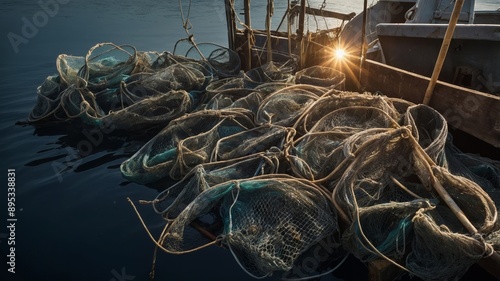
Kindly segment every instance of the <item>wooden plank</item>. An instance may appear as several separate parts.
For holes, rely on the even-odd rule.
[[[331,11],[320,9],[310,7],[306,7],[305,12],[305,14],[320,16],[325,17],[334,18],[347,21],[351,20],[356,14],[357,13],[352,12],[348,14]],[[300,13],[300,6],[294,6],[292,9],[293,12]]]
[[[500,264],[500,253],[498,252],[494,252],[494,254],[488,258],[484,258],[479,261],[478,264],[490,274],[499,280],[500,280],[500,272],[499,268]]]
[[[325,17],[329,17],[348,21],[352,19],[356,14],[357,13],[352,12],[348,14],[341,13],[332,11],[316,9],[317,8],[306,7],[306,11],[304,11],[308,14],[320,16]]]
[[[500,149],[500,97],[439,81],[434,88],[434,95],[429,105],[442,114],[447,120],[449,125],[453,127],[461,130]],[[422,103],[426,89],[430,79],[426,77],[370,60],[366,60],[364,66],[361,82],[365,90],[373,92],[379,91],[388,96],[400,98],[416,103]]]
[[[368,263],[369,273],[369,281],[390,281],[394,280],[398,277],[404,273],[403,270],[399,268],[390,262],[386,260],[375,260]]]

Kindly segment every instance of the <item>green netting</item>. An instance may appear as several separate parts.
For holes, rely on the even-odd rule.
[[[254,123],[248,117],[248,111],[241,110],[239,111],[216,111],[209,110],[205,111],[201,111],[181,117],[172,121],[156,136],[130,158],[121,165],[121,170],[125,177],[136,182],[149,183],[153,182],[168,176],[174,179],[179,179],[191,171],[189,170],[198,164],[208,162],[217,141],[221,138],[252,128]]]

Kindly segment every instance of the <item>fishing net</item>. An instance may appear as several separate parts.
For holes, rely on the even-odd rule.
[[[348,107],[343,107],[327,114],[320,119],[316,123],[307,134],[295,141],[292,148],[288,150],[288,157],[295,173],[296,174],[311,180],[325,180],[338,177],[340,172],[340,164],[344,162],[354,154],[350,150],[357,146],[360,141],[374,133],[380,132],[381,128],[393,128],[398,126],[397,122],[390,117],[387,113],[375,107],[359,106],[352,106]],[[307,121],[307,116],[303,119]]]
[[[248,71],[244,74],[245,84],[246,88],[254,88],[264,83],[273,82],[280,82],[285,83],[293,81],[293,75],[294,68],[286,64],[281,64],[274,62],[270,62],[261,65]]]
[[[176,42],[174,49],[174,55],[181,56],[206,63],[214,72],[217,78],[222,79],[238,75],[241,69],[241,63],[239,55],[235,52],[225,47],[211,43],[194,43],[190,37],[186,39],[182,39]]]
[[[232,90],[227,90],[217,94],[206,103],[203,108],[215,110],[227,108],[242,108],[249,109],[252,113],[256,114],[258,107],[262,100],[262,96],[259,92],[249,89],[236,89]]]
[[[111,43],[102,43],[96,45],[90,49],[85,58],[85,64],[79,69],[78,74],[80,77],[87,81],[87,87],[92,91],[99,91],[108,88],[116,88],[123,79],[132,73],[139,72],[144,68],[148,68],[148,61],[141,61],[141,57],[133,46],[127,45],[118,46]]]
[[[85,58],[80,56],[75,56],[62,54],[57,57],[56,62],[56,66],[58,71],[62,86],[68,86],[77,83],[79,75],[80,69],[84,68],[85,62]]]
[[[230,181],[214,186],[198,195],[179,215],[169,226],[160,240],[164,248],[171,252],[180,252],[188,250],[185,246],[189,238],[184,231],[189,223],[206,213],[219,204],[218,208],[223,221],[222,242],[227,245],[237,261],[246,272],[255,277],[265,277],[276,271],[287,271],[291,269],[299,256],[309,248],[327,236],[334,235],[338,230],[336,217],[329,203],[318,188],[305,181],[284,175],[273,175]]]
[[[144,73],[139,75],[134,79],[129,80],[125,87],[128,91],[125,93],[134,97],[134,92],[139,92],[143,91],[148,92],[152,90],[156,92],[165,93],[169,92],[171,90],[184,90],[188,92],[195,90],[203,90],[212,78],[210,71],[201,64],[196,62],[183,62],[173,64],[159,70],[159,71],[152,73]]]
[[[292,73],[296,71],[298,67],[300,59],[298,55],[294,54],[290,54],[290,53],[277,50],[271,50],[271,61],[276,64],[286,66],[291,68]],[[251,56],[252,65],[262,66],[268,63],[269,53],[267,49],[260,48],[256,47],[252,47],[250,56]],[[257,36],[256,39],[258,41],[262,40],[264,37]],[[263,44],[259,46],[263,46],[267,43],[261,41],[262,42],[256,45]]]
[[[271,94],[286,87],[292,86],[293,84],[294,83],[274,82],[268,82],[257,86],[257,87],[254,88],[254,90],[258,91],[264,96],[262,97],[266,97]]]
[[[306,109],[309,104],[318,99],[317,95],[304,89],[293,87],[284,88],[270,95],[262,101],[257,113],[256,120],[256,124],[265,124],[270,123],[283,126],[292,126],[299,117]]]
[[[342,242],[345,248],[352,253],[359,259],[364,262],[372,261],[380,257],[380,253],[395,260],[400,260],[404,257],[408,247],[409,249],[413,229],[412,218],[418,210],[432,207],[430,201],[419,199],[414,199],[416,200],[405,202],[382,203],[367,207],[363,207],[358,210],[359,216],[343,234]]]
[[[62,91],[62,87],[60,80],[60,76],[55,75],[47,77],[43,83],[37,88],[37,100],[35,105],[33,109],[30,113],[28,119],[30,122],[34,122],[41,121],[47,118],[51,118],[58,109],[60,105],[60,92]]]
[[[453,174],[462,176],[475,182],[483,188],[497,204],[497,208],[500,204],[500,161],[498,161],[472,154],[463,153],[455,146],[453,144],[451,136],[448,136],[448,140],[445,149],[446,156],[445,156],[449,171]]]
[[[445,223],[433,218],[436,216],[433,212],[423,209],[418,211],[413,218],[413,222],[415,231],[415,239],[413,245],[413,251],[408,255],[406,263],[407,268],[413,272],[418,272],[418,275],[425,280],[457,280],[466,273],[469,267],[484,257],[492,253],[491,247],[484,243],[480,237],[474,237],[451,230],[446,226],[451,222],[447,221]]]
[[[187,253],[208,245],[218,244],[228,248],[240,266],[253,277],[261,278],[280,271],[284,279],[297,280],[311,278],[333,271],[349,253],[363,262],[385,259],[424,280],[455,280],[461,277],[471,265],[500,248],[500,225],[497,214],[500,201],[500,163],[496,161],[461,152],[454,146],[444,117],[432,108],[377,94],[343,91],[345,75],[332,68],[321,66],[307,68],[295,73],[297,62],[293,57],[273,54],[273,60],[243,73],[236,53],[217,45],[184,40],[177,44],[174,53],[139,52],[129,45],[99,44],[90,49],[85,57],[60,55],[56,62],[58,75],[50,76],[37,88],[37,101],[28,119],[32,123],[69,122],[73,125],[114,128],[110,133],[135,138],[154,136],[119,167],[123,176],[130,181],[158,186],[163,189],[151,203],[155,211],[168,222],[158,241],[164,251],[172,253]],[[265,58],[254,50],[254,61]]]
[[[294,132],[292,129],[285,127],[273,125],[264,125],[259,127],[248,130],[222,138],[218,140],[214,150],[212,159],[213,161],[222,160],[229,160],[260,152],[265,152],[274,149],[282,150],[285,144],[292,136]]]
[[[294,127],[301,133],[306,133],[321,119],[326,115],[334,111],[342,108],[359,107],[370,107],[377,108],[396,121],[399,121],[400,115],[389,100],[385,97],[368,94],[363,94],[351,92],[343,92],[335,90],[330,90],[319,98],[297,121]]]
[[[254,177],[254,176],[277,173],[282,156],[279,151],[271,151],[267,152],[257,153],[239,158],[232,158],[232,159],[200,164],[194,168],[181,180],[160,193],[153,202],[153,206],[156,212],[163,215],[167,219],[175,219],[185,208],[190,203],[202,192],[211,188],[211,187],[228,181]]]
[[[445,154],[444,148],[446,143],[448,132],[447,123],[443,116],[433,109],[425,105],[421,104],[408,107],[405,117],[405,124],[410,125],[413,130],[412,133],[419,142],[420,146],[422,146],[427,154],[439,165],[444,166],[446,165]]]
[[[141,134],[146,134],[151,130],[156,131],[165,127],[170,121],[182,116],[190,110],[192,106],[192,101],[188,93],[183,90],[172,90],[165,94],[155,96],[140,101],[124,109],[110,112],[100,120],[96,120],[98,124],[103,123],[112,124],[115,130],[125,132]]]
[[[230,90],[234,90],[243,89],[244,87],[244,80],[245,79],[241,78],[231,77],[233,78],[226,78],[212,81],[209,85],[207,85],[205,94],[204,95],[204,100],[205,102],[211,99],[216,95],[224,92]]]
[[[195,165],[208,162],[218,139],[255,127],[252,121],[248,116],[249,112],[244,110],[236,111],[216,111],[206,110],[183,116],[172,121],[157,135],[152,139],[130,158],[121,165],[121,170],[125,177],[131,180],[142,183],[150,183],[169,176],[173,179],[179,179],[186,175]]]
[[[313,66],[297,72],[295,76],[295,80],[297,84],[306,84],[324,87],[335,89],[343,90],[345,85],[345,74],[334,69],[329,67],[321,66]]]
[[[481,233],[488,233],[498,228],[496,224],[497,216],[495,205],[488,195],[475,183],[464,178],[451,174],[445,169],[434,164],[432,169],[427,168],[433,161],[429,156],[422,156],[423,149],[415,151],[416,142],[409,141],[408,128],[392,129],[368,138],[353,153],[354,157],[336,184],[334,191],[334,199],[340,214],[348,221],[352,222],[349,227],[343,234],[343,246],[361,260],[368,261],[383,256],[403,263],[409,271],[424,279],[432,279],[429,274],[439,267],[443,273],[434,280],[448,280],[458,278],[474,263],[484,255],[489,247],[484,241],[478,246],[479,241],[468,236],[462,225],[454,216],[450,208],[431,192],[437,183],[443,186],[475,228]],[[440,223],[429,226],[433,221],[424,226],[416,223],[420,218],[417,211],[436,209],[441,218]],[[455,246],[452,241],[463,236],[465,240],[474,240],[473,244],[458,250],[449,250]],[[452,231],[440,231],[440,224],[444,225]],[[412,249],[405,263],[404,257],[408,254],[408,249]],[[430,271],[426,271],[431,263],[435,263]],[[417,175],[420,181],[415,181],[413,175]]]

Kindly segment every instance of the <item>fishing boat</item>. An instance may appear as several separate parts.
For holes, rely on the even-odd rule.
[[[316,65],[332,67],[346,74],[346,90],[377,93],[418,104],[424,102],[441,113],[451,127],[486,143],[497,153],[500,146],[500,81],[500,27],[500,9],[491,11],[474,11],[475,0],[456,1],[419,0],[380,0],[368,8],[365,0],[363,13],[343,13],[308,6],[305,1],[288,1],[288,7],[281,20],[280,27],[286,24],[286,31],[271,30],[271,20],[273,12],[273,1],[268,1],[265,30],[252,29],[250,0],[244,0],[244,21],[239,19],[234,0],[225,0],[229,47],[240,55],[243,69],[248,70],[271,61],[281,63],[294,61],[298,70]],[[305,30],[307,16],[336,19],[341,22],[337,27],[311,32]],[[372,280],[392,280],[390,264],[382,259],[370,263]],[[478,263],[487,271],[499,279],[500,256],[496,253]],[[292,26],[299,26],[292,33]]]
[[[370,7],[366,5],[362,13],[343,13],[307,6],[305,1],[291,1],[281,20],[280,28],[286,22],[286,31],[271,30],[270,24],[273,7],[272,1],[268,1],[266,30],[252,29],[250,1],[244,0],[244,20],[238,21],[234,0],[226,0],[226,12],[228,31],[229,47],[240,55],[243,69],[251,69],[271,59],[278,62],[293,58],[299,69],[315,65],[324,65],[333,67],[347,74],[346,88],[351,90],[377,92],[416,103],[426,103],[444,115],[451,126],[479,139],[496,148],[500,148],[500,82],[496,81],[500,74],[500,11],[474,11],[475,0],[466,0],[457,16],[453,37],[448,44],[439,72],[431,78],[454,6],[447,2],[432,0],[380,0]],[[307,16],[338,19],[341,23],[337,27],[311,32],[305,30]],[[292,26],[299,26],[293,33]]]
[[[366,41],[368,45],[366,57],[370,59],[418,74],[430,77],[439,52],[441,43],[444,38],[453,7],[449,2],[422,0],[417,1],[380,1],[367,9],[367,31]],[[439,80],[493,94],[499,94],[500,84],[496,79],[500,76],[500,41],[499,36],[500,10],[474,12],[475,1],[464,1],[443,67],[440,73]],[[362,13],[347,24],[342,31],[340,41],[349,48],[359,49],[361,39],[358,31],[362,23]]]

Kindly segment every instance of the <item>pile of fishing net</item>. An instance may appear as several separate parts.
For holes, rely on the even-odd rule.
[[[155,132],[155,136],[120,166],[121,171],[128,180],[144,184],[162,185],[163,190],[150,204],[167,222],[156,244],[168,253],[188,253],[213,244],[228,248],[239,265],[251,276],[259,278],[274,275],[286,279],[301,280],[333,272],[350,253],[363,262],[385,259],[411,274],[426,280],[457,280],[474,264],[500,250],[500,225],[497,214],[500,201],[500,162],[463,153],[453,146],[445,118],[430,107],[379,95],[343,91],[345,76],[331,67],[317,66],[296,72],[292,62],[268,62],[244,73],[239,70],[239,62],[231,51],[216,45],[200,45],[187,48],[186,55],[136,52],[132,47],[101,44],[91,49],[85,58],[60,55],[57,62],[59,75],[50,77],[38,88],[38,101],[30,116],[32,122],[79,122],[85,126],[115,125],[116,133],[125,132],[129,135]]]
[[[56,61],[58,74],[49,76],[37,90],[38,100],[27,121],[36,124],[59,122],[68,122],[81,124],[85,126],[101,126],[105,124],[114,129],[116,134],[122,133],[131,134],[143,134],[148,131],[156,132],[165,126],[172,120],[185,114],[193,109],[208,84],[214,79],[218,79],[220,75],[231,75],[239,73],[239,65],[235,67],[232,63],[238,55],[226,48],[211,44],[204,44],[211,47],[208,59],[203,61],[170,53],[138,52],[134,47],[127,45],[120,46],[110,43],[101,43],[91,48],[85,57],[65,55],[59,55]],[[192,55],[191,49],[188,54]]]

